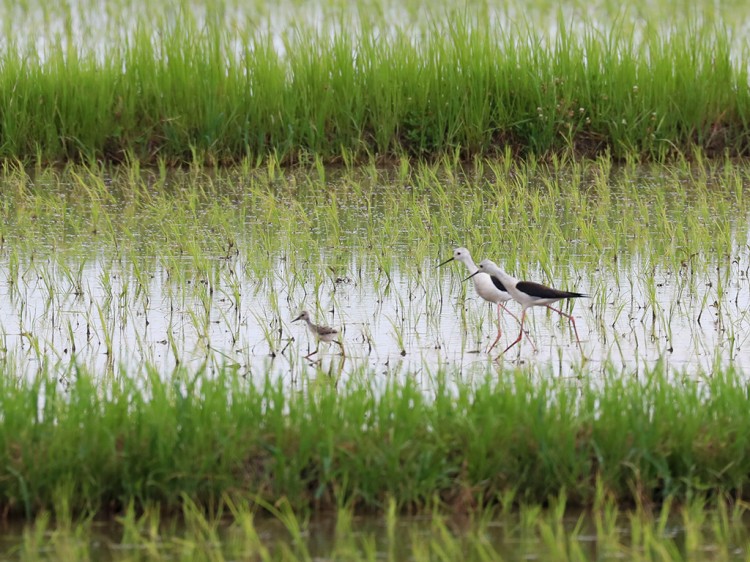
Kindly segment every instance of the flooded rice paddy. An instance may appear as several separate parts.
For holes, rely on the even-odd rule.
[[[140,178],[141,187],[122,187],[134,179],[27,179],[23,191],[10,176],[3,187],[6,215],[0,259],[0,331],[3,361],[24,377],[48,367],[65,379],[81,365],[95,372],[138,372],[146,363],[167,376],[177,366],[230,365],[249,377],[295,380],[322,372],[344,376],[361,369],[383,377],[427,377],[444,368],[467,378],[492,368],[528,366],[543,374],[568,377],[582,374],[635,376],[660,364],[675,375],[705,372],[729,364],[749,369],[750,254],[741,170],[710,179],[642,170],[585,180],[575,174],[549,181],[549,172],[509,174],[515,181],[413,175],[406,179],[344,174],[328,182],[290,175],[281,179],[163,177],[159,196],[147,174]],[[504,313],[500,343],[490,354],[484,352],[496,335],[495,309],[477,296],[464,266],[454,262],[436,270],[458,244],[468,246],[477,261],[488,256],[515,276],[591,295],[562,309],[574,315],[581,339],[581,350],[566,320],[539,307],[528,310],[525,340],[494,361],[518,333],[518,322]],[[319,354],[304,360],[317,344],[302,322],[290,322],[305,308],[316,321],[340,329],[345,357],[335,345],[321,343]],[[518,317],[521,307],[511,301],[507,308]]]
[[[19,287],[2,282],[0,309],[5,360],[13,362],[23,373],[32,374],[46,362],[65,372],[82,363],[95,372],[106,372],[116,366],[127,371],[148,363],[167,374],[178,364],[199,366],[207,362],[234,365],[250,376],[294,379],[320,368],[343,373],[364,367],[380,375],[419,375],[445,368],[463,373],[482,372],[517,335],[519,326],[508,314],[503,315],[503,335],[495,351],[484,353],[496,334],[494,309],[476,296],[463,267],[453,266],[453,271],[435,272],[433,260],[418,263],[421,277],[395,267],[386,275],[374,266],[362,266],[353,256],[351,266],[317,286],[302,281],[293,286],[271,287],[277,279],[296,275],[281,258],[273,262],[266,281],[249,274],[239,260],[215,258],[215,281],[187,280],[185,293],[179,295],[171,285],[169,269],[157,265],[144,286],[138,286],[128,264],[102,258],[68,265],[80,273],[80,287],[76,287],[61,269],[49,263],[43,276],[32,266],[20,272]],[[728,278],[706,276],[689,292],[689,271],[659,271],[638,275],[630,262],[618,278],[605,274],[595,280],[571,273],[572,288],[593,294],[566,309],[575,316],[582,344],[580,351],[567,322],[539,307],[529,311],[526,330],[537,351],[525,339],[500,359],[499,366],[529,363],[547,368],[555,375],[569,375],[586,359],[588,369],[606,374],[612,367],[633,375],[660,362],[679,371],[710,371],[713,367],[733,363],[746,370],[750,365],[747,342],[750,331],[748,279],[738,267],[728,268]],[[311,310],[317,321],[340,329],[345,357],[335,345],[320,343],[319,362],[302,360],[317,344],[302,322],[290,322],[304,308]],[[726,297],[720,301],[715,286],[724,283]],[[510,303],[509,310],[520,316],[520,306]],[[395,246],[391,250],[407,253],[409,248]],[[233,293],[242,295],[238,306]],[[739,258],[748,262],[747,250]]]

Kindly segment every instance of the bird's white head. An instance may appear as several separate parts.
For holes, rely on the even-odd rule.
[[[291,322],[297,322],[295,321],[301,320],[310,321],[309,311],[304,310]]]
[[[440,267],[454,260],[465,264],[471,267],[473,261],[469,252],[466,248],[462,247],[458,247],[453,252],[453,256],[438,265],[437,267]]]
[[[493,275],[499,275],[497,274],[502,271],[500,269],[491,259],[483,259],[478,265],[479,270],[486,273]]]
[[[467,264],[473,261],[470,253],[468,249],[463,247],[459,247],[454,250],[453,255],[453,259],[462,263]]]

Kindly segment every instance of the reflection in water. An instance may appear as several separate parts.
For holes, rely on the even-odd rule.
[[[151,510],[139,517],[119,517],[111,521],[87,520],[82,522],[5,524],[0,532],[0,548],[14,558],[54,560],[75,559],[98,560],[248,560],[476,560],[745,560],[750,538],[746,509],[743,505],[710,507],[700,500],[678,507],[668,503],[657,511],[618,509],[612,505],[582,513],[551,497],[551,508],[529,505],[500,513],[482,512],[472,516],[450,511],[419,516],[396,515],[395,510],[385,515],[356,515],[347,509],[317,514],[308,519],[284,512],[283,518],[264,516],[263,512],[240,512],[236,520],[194,513],[183,519],[162,519]]]
[[[78,364],[101,374],[121,368],[132,372],[147,363],[166,375],[178,364],[189,367],[230,365],[252,377],[278,376],[292,383],[305,374],[326,373],[340,377],[364,367],[379,375],[420,377],[446,367],[465,377],[484,372],[498,354],[484,351],[496,335],[495,310],[476,295],[462,268],[434,270],[434,263],[425,263],[419,273],[391,268],[387,275],[353,262],[350,269],[361,273],[334,277],[316,285],[303,281],[287,284],[286,260],[278,259],[269,279],[257,279],[239,259],[216,258],[210,281],[190,278],[175,283],[168,268],[156,266],[148,276],[134,273],[130,264],[101,257],[82,264],[24,264],[17,280],[0,279],[0,325],[4,360],[29,376],[45,365],[65,376]],[[750,330],[748,278],[739,266],[706,268],[714,277],[697,276],[686,267],[679,271],[653,269],[645,274],[636,257],[633,263],[621,263],[613,275],[594,270],[584,277],[569,273],[576,288],[592,296],[564,309],[575,315],[582,343],[580,352],[568,323],[542,309],[530,309],[526,327],[538,351],[525,339],[494,364],[498,368],[527,365],[551,375],[572,376],[583,362],[588,373],[636,375],[661,363],[674,374],[710,371],[717,366],[731,364],[750,371],[750,355],[745,351]],[[344,362],[336,346],[321,345],[316,362],[304,358],[317,344],[305,325],[290,323],[305,306],[316,321],[339,329],[347,357]],[[512,342],[518,325],[505,315],[501,343]],[[738,252],[738,263],[750,262],[747,246]],[[527,278],[547,281],[541,272],[531,272]],[[520,306],[511,302],[508,309],[517,314]],[[81,270],[76,281],[68,272]],[[0,263],[0,270],[8,271],[8,263]]]

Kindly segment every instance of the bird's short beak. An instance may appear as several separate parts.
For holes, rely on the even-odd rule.
[[[436,268],[438,268],[454,260],[456,258],[452,257],[436,266]]]
[[[478,271],[464,279],[464,281],[467,281],[476,275],[477,275],[483,271],[479,270]]]
[[[291,321],[294,322],[295,322],[301,319],[302,319],[303,315],[304,314],[301,314],[293,320]]]

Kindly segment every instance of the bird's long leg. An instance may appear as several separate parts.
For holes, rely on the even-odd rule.
[[[565,313],[560,310],[553,307],[549,305],[546,305],[547,308],[556,312],[567,318],[571,322],[573,326],[576,339],[579,348],[581,348],[580,340],[578,335],[575,321],[573,316]]]
[[[520,325],[520,320],[501,303],[498,303],[497,309],[498,331],[497,336],[492,345],[488,348],[486,352],[489,353],[495,346],[498,342],[501,336],[501,310],[503,310],[514,318]]]
[[[526,332],[525,333],[525,334],[527,341],[531,344],[534,351],[535,352],[539,351],[538,350],[533,339],[533,338],[530,333]]]
[[[511,315],[511,317],[515,319],[519,324],[521,324],[521,320],[514,314],[509,310],[508,310],[506,306],[502,304],[500,304],[507,314]],[[537,348],[533,339],[530,334],[526,333],[525,334],[527,339],[532,346],[533,350],[537,352]]]
[[[335,343],[341,348],[341,356],[344,357],[346,356],[344,347],[342,342],[338,340],[331,340]]]
[[[523,325],[525,318],[526,314],[526,310],[524,309],[521,316],[520,323],[520,327],[519,334],[516,340],[509,345],[503,352],[503,354],[507,352],[508,350],[519,342],[520,342],[523,336]]]
[[[310,357],[318,352],[319,345],[317,346],[316,346],[315,350],[305,356],[304,355],[304,359],[309,359]]]
[[[518,317],[509,310],[507,308],[504,304],[500,303],[497,305],[500,307],[508,314],[513,318],[520,324],[521,322]],[[498,310],[498,319],[500,314]]]
[[[497,315],[498,329],[497,336],[493,343],[490,345],[486,351],[487,354],[493,349],[498,342],[501,337],[501,309],[506,309],[501,303],[497,303]]]

